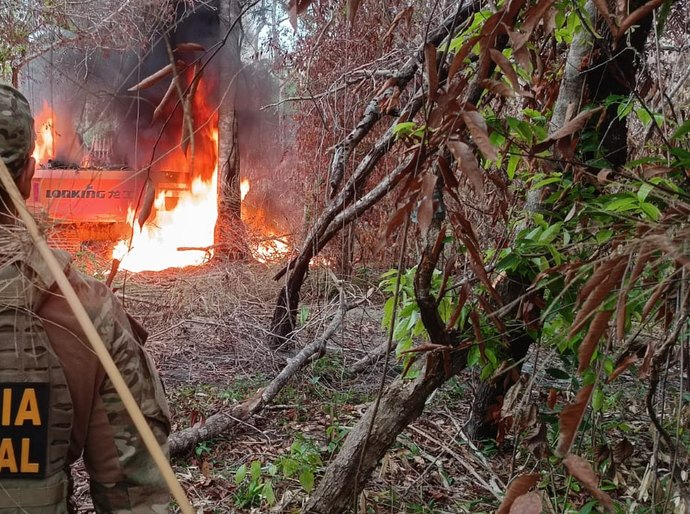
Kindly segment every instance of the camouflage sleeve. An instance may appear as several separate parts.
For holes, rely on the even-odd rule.
[[[169,494],[163,478],[140,437],[111,381],[105,376],[98,395],[95,395],[84,453],[85,464],[91,480],[91,494],[96,512],[121,514],[130,513],[140,514],[168,512]],[[114,360],[161,446],[167,455],[167,440],[170,430],[170,416],[162,385],[151,359],[142,346],[141,327],[130,322],[123,308],[107,287],[94,280],[80,291],[83,300],[99,333],[107,345]]]

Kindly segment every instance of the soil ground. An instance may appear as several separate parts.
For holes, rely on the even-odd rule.
[[[192,453],[174,460],[174,468],[196,510],[203,513],[299,512],[309,490],[378,389],[382,379],[382,361],[371,365],[362,373],[351,372],[352,365],[387,339],[381,321],[383,298],[374,294],[366,305],[351,312],[329,344],[326,355],[310,364],[284,388],[274,403],[221,438],[199,443]],[[278,286],[272,279],[276,268],[259,263],[233,262],[155,273],[119,274],[115,286],[127,309],[150,331],[147,346],[159,367],[173,412],[173,432],[199,423],[214,413],[244,399],[269,382],[281,369],[285,360],[266,349],[267,330]],[[541,425],[525,420],[525,432],[509,431],[502,444],[484,444],[480,449],[466,441],[462,432],[476,380],[472,372],[452,379],[430,399],[425,414],[402,433],[357,501],[359,513],[478,513],[495,511],[512,475],[534,470],[538,465],[532,453],[543,449],[544,443],[527,437]],[[635,447],[626,464],[608,466],[608,481],[623,503],[637,513],[636,496],[655,494],[655,487],[643,483],[648,473],[648,454],[653,444],[641,403],[643,393],[623,388],[610,396],[611,409],[625,404],[626,420],[607,425],[606,415],[598,421],[605,429],[605,444],[612,449],[624,440]],[[298,348],[318,337],[338,308],[339,293],[328,269],[316,267],[305,285],[295,344]],[[545,439],[553,442],[555,410],[544,412],[549,389],[557,391],[560,405],[568,395],[569,383],[543,375],[553,356],[532,355],[538,373],[525,376],[524,389],[514,396],[515,405],[540,404]],[[380,275],[374,271],[356,277],[344,292],[351,299],[363,298]],[[92,512],[84,470],[77,464],[75,497],[82,513]],[[558,512],[586,512],[590,496],[568,481],[569,508]],[[551,468],[551,476],[542,489],[557,505],[565,479],[560,468]],[[83,256],[77,262],[88,271],[106,273],[107,264]],[[394,358],[386,380],[392,380],[402,369]],[[535,388],[530,376],[538,376],[541,386]],[[516,406],[507,416],[517,417],[520,411]]]

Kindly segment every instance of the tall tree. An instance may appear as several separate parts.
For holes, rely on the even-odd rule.
[[[218,254],[222,256],[243,256],[246,251],[241,219],[240,176],[240,157],[237,132],[238,128],[236,106],[238,75],[241,67],[240,54],[241,27],[239,21],[241,10],[239,0],[219,0],[218,14],[222,35],[227,37],[224,46],[216,57],[219,69],[219,100],[218,119],[219,141],[218,166],[219,172],[219,214],[216,229],[216,240],[218,247]]]

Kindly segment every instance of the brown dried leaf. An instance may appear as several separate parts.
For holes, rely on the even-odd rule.
[[[141,229],[151,215],[152,210],[155,197],[155,188],[150,177],[147,177],[142,195],[138,218],[137,219]]]
[[[514,97],[516,93],[511,87],[502,81],[489,79],[485,79],[480,82],[481,86],[495,94],[506,97]]]
[[[447,285],[449,280],[451,276],[454,271],[457,259],[457,255],[453,254],[445,263],[443,275],[440,289],[437,297],[439,302],[443,297],[447,289]]]
[[[643,167],[643,175],[645,179],[648,179],[660,175],[669,173],[673,171],[674,169],[670,167],[657,165],[648,165]]]
[[[510,82],[515,92],[520,90],[517,73],[510,62],[503,53],[496,49],[492,48],[489,51],[491,58],[499,67],[503,73]]]
[[[609,168],[602,168],[597,174],[597,179],[599,183],[604,184],[608,182],[609,181],[609,177],[613,172],[613,170]]]
[[[521,32],[513,32],[509,34],[514,51],[517,51],[524,47],[531,36],[538,23],[555,2],[555,0],[540,0],[537,4],[526,11],[525,15],[525,21],[520,28]]]
[[[173,68],[173,64],[168,64],[156,72],[152,74],[133,86],[128,89],[129,92],[132,92],[151,87],[172,73]]]
[[[658,284],[656,286],[652,293],[646,302],[643,308],[641,319],[643,322],[647,317],[669,285],[670,276]]]
[[[508,486],[504,499],[495,514],[509,514],[511,507],[517,498],[527,493],[530,489],[536,485],[539,480],[540,476],[538,473],[526,474],[517,476]]]
[[[603,107],[598,108],[581,112],[562,127],[549,136],[547,140],[550,141],[555,141],[572,135],[583,129],[587,121],[595,114],[603,111]]]
[[[458,294],[457,304],[446,326],[446,329],[449,330],[453,328],[462,314],[462,310],[469,296],[470,292],[469,284],[465,283],[461,288]]]
[[[616,307],[616,341],[623,341],[625,337],[625,329],[627,318],[627,298],[631,286],[630,281],[625,287],[621,287],[619,291]]]
[[[607,279],[612,269],[614,269],[625,256],[616,256],[614,257],[602,262],[582,288],[580,290],[578,296],[578,302],[583,303],[587,298],[601,283]]]
[[[598,479],[594,471],[588,461],[576,455],[570,454],[562,461],[570,474],[583,484],[604,507],[610,512],[614,512],[613,504],[610,496],[598,488]]]
[[[616,42],[620,40],[631,27],[639,22],[649,15],[653,10],[662,5],[665,0],[650,0],[645,4],[638,8],[624,19],[623,19],[618,28],[614,33],[614,41]]]
[[[498,156],[496,149],[490,141],[488,133],[488,128],[484,117],[477,111],[463,111],[462,117],[470,132],[475,143],[485,157],[490,160],[496,160]]]
[[[644,356],[643,361],[639,369],[639,377],[643,379],[648,377],[650,373],[651,368],[651,364],[655,353],[656,347],[656,343],[654,339],[650,338],[647,344],[647,348]]]
[[[620,464],[629,458],[634,454],[634,447],[627,438],[624,437],[613,449],[613,460],[616,464]]]
[[[603,268],[594,273],[588,282],[580,292],[586,294],[586,299],[578,311],[569,332],[569,337],[571,337],[580,331],[589,318],[599,307],[608,295],[614,288],[619,287],[627,266],[625,256],[621,256],[608,260],[601,264]],[[599,277],[599,282],[594,285],[592,280],[595,276]],[[605,273],[598,273],[601,271]]]
[[[448,188],[452,190],[456,189],[459,185],[459,182],[450,168],[449,164],[446,158],[440,155],[437,160],[438,167],[441,171],[444,181],[444,185]]]
[[[383,39],[386,45],[390,44],[393,32],[402,21],[406,20],[409,26],[410,19],[413,13],[413,6],[408,6],[397,14],[393,20],[388,30],[384,36]]]
[[[479,166],[476,158],[470,147],[464,142],[453,139],[448,139],[447,145],[459,165],[459,167],[468,180],[475,192],[482,198],[485,196],[483,174]]]
[[[387,223],[385,232],[381,242],[381,247],[385,246],[386,241],[391,234],[400,227],[404,220],[410,214],[415,203],[415,198],[409,200],[392,215]]]
[[[424,214],[425,217],[428,213],[428,220],[422,221],[421,216],[422,207],[420,206],[418,214],[420,226],[425,234],[431,221],[431,217],[433,214],[433,196],[437,181],[437,176],[431,172],[426,172],[423,176],[420,191],[420,197],[422,202],[429,201],[429,212]]]
[[[536,425],[539,413],[538,407],[535,403],[531,403],[528,408],[522,411],[519,420],[519,426],[522,430],[531,428]]]
[[[547,406],[548,408],[553,410],[555,406],[557,401],[558,393],[556,389],[554,388],[550,388],[549,391],[547,399]]]
[[[449,82],[454,78],[456,74],[461,68],[464,65],[464,61],[468,56],[472,49],[480,40],[480,36],[474,36],[466,41],[463,45],[454,56],[453,60],[449,69],[448,76],[448,80]]]
[[[534,454],[536,458],[540,459],[543,458],[549,454],[549,448],[547,434],[546,423],[541,423],[537,431],[532,436],[525,438],[524,443],[525,447]]]
[[[483,260],[476,244],[476,239],[473,241],[474,234],[464,230],[457,233],[464,244],[469,254],[468,264],[480,281],[484,284],[494,300],[500,305],[503,305],[503,300],[494,287],[485,269]],[[488,304],[485,310],[487,315],[491,315],[493,311]],[[495,321],[495,316],[491,319]]]
[[[431,101],[435,100],[438,92],[438,87],[437,56],[436,47],[432,44],[426,42],[424,49],[426,69],[426,73],[429,87],[429,97]]]
[[[509,514],[542,514],[542,505],[541,496],[535,492],[530,492],[517,497],[510,509]]]
[[[618,365],[607,379],[605,383],[610,383],[614,380],[621,374],[625,371],[633,364],[638,360],[637,355],[633,353],[634,354],[628,354]]]
[[[208,480],[212,478],[212,467],[211,463],[207,460],[203,460],[201,465],[201,469],[200,470],[203,476]]]
[[[583,373],[588,367],[593,354],[602,336],[608,327],[608,323],[613,312],[611,309],[597,312],[591,323],[588,331],[578,349],[578,358],[579,364],[578,369],[578,373]]]
[[[111,264],[111,268],[108,276],[105,282],[106,287],[111,287],[113,281],[118,272],[121,261],[118,259],[114,258]]]
[[[478,314],[476,310],[472,309],[469,314],[470,321],[472,326],[475,338],[480,354],[482,361],[482,363],[486,363],[487,361],[485,350],[485,345],[482,333],[481,332],[481,323]]]
[[[593,385],[589,385],[582,388],[577,394],[573,403],[565,406],[559,416],[560,427],[558,444],[555,453],[557,456],[562,457],[568,454],[571,446],[589,403],[593,389]]]

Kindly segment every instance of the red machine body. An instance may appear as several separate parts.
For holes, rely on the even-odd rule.
[[[27,204],[36,218],[46,221],[55,228],[56,233],[68,234],[70,239],[76,238],[81,241],[98,240],[116,241],[127,237],[131,230],[127,222],[128,211],[135,209],[146,181],[146,175],[129,170],[71,169],[38,169],[34,175],[31,194]],[[151,177],[156,188],[156,197],[161,191],[165,193],[165,208],[173,208],[181,192],[190,188],[186,174],[171,172],[154,172]]]

